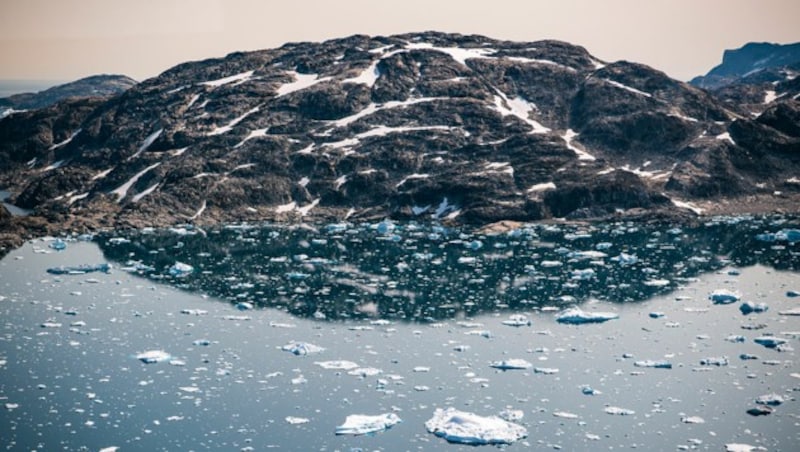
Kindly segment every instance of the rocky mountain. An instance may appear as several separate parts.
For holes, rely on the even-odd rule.
[[[779,115],[789,128],[796,131],[798,127],[798,118],[787,111],[787,104],[797,100],[800,94],[800,43],[783,45],[764,43],[750,43],[739,49],[725,51],[722,63],[703,76],[697,77],[689,83],[708,90],[728,108],[741,115],[755,117],[777,105],[782,105],[774,109],[771,115]]]
[[[71,98],[104,97],[118,94],[135,85],[136,81],[124,75],[95,75],[64,84],[52,87],[37,93],[21,93],[0,99],[0,110],[26,110],[44,108],[66,99]]]
[[[249,221],[363,221],[387,217],[482,224],[501,220],[537,220],[555,217],[584,218],[793,209],[800,207],[800,135],[797,131],[798,100],[783,97],[757,118],[737,111],[703,90],[675,80],[650,67],[626,61],[603,63],[584,49],[559,41],[509,42],[482,37],[430,32],[382,37],[355,36],[319,43],[291,43],[277,49],[231,54],[223,58],[181,64],[106,101],[70,101],[39,111],[13,115],[0,121],[0,186],[12,193],[11,203],[34,211],[33,217],[10,222],[40,221],[64,229]]]
[[[722,63],[716,66],[704,76],[695,77],[690,83],[695,86],[710,90],[715,90],[750,77],[755,76],[752,80],[764,79],[764,74],[779,71],[785,67],[796,66],[800,61],[800,43],[789,44],[759,43],[751,42],[738,49],[726,50],[723,55]]]

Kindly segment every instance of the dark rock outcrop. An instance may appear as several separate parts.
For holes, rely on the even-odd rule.
[[[736,197],[757,197],[766,209],[777,191],[790,207],[800,188],[800,139],[797,135],[797,100],[782,100],[757,117],[745,115],[706,92],[646,66],[630,62],[602,63],[582,48],[558,41],[518,42],[432,32],[384,37],[355,36],[321,43],[290,43],[278,49],[232,54],[224,58],[181,64],[104,102],[72,101],[23,116],[16,114],[0,122],[4,160],[0,185],[15,194],[11,201],[64,228],[164,225],[177,222],[363,220],[387,217],[484,223],[506,220],[524,221],[555,217],[582,218],[687,212],[751,211],[752,199],[739,203]]]
[[[712,69],[706,75],[696,77],[689,82],[698,87],[711,90],[716,90],[745,78],[751,77],[756,80],[773,70],[797,64],[800,60],[800,43],[786,44],[784,45],[764,42],[760,43],[751,42],[738,49],[724,50],[722,63]]]

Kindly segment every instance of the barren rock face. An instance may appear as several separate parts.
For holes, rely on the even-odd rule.
[[[121,226],[183,222],[336,220],[387,217],[486,223],[503,220],[527,221],[553,217],[587,218],[645,211],[685,211],[688,206],[726,196],[796,194],[800,185],[787,182],[800,175],[800,140],[796,128],[798,102],[790,96],[777,96],[759,117],[744,114],[700,89],[672,79],[650,67],[628,62],[602,63],[580,47],[557,41],[509,42],[478,36],[425,33],[383,37],[356,36],[319,43],[297,43],[270,50],[231,54],[224,58],[181,64],[110,99],[65,102],[45,110],[11,115],[0,122],[0,152],[5,153],[0,180],[15,196],[13,202],[71,224]]]

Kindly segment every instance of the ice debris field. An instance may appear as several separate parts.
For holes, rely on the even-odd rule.
[[[223,449],[228,450],[472,450],[472,446],[574,450],[618,449],[671,450],[792,450],[800,441],[797,398],[800,380],[795,347],[800,336],[800,244],[796,219],[725,217],[692,228],[614,223],[593,225],[537,224],[494,235],[412,223],[337,224],[318,227],[230,226],[214,230],[186,227],[93,237],[44,238],[29,243],[0,260],[0,311],[4,322],[0,353],[0,444],[8,449],[169,450]]]

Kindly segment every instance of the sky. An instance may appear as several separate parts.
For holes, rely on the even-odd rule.
[[[125,74],[140,81],[156,75],[181,62],[224,56],[231,52],[278,47],[286,42],[319,41],[357,34],[384,35],[431,30],[488,36],[493,38],[526,41],[557,39],[583,46],[596,57],[605,61],[628,60],[647,64],[683,81],[705,73],[721,61],[723,50],[737,48],[750,41],[785,43],[800,42],[800,0],[341,0],[0,0],[0,80],[72,80],[99,73]]]

